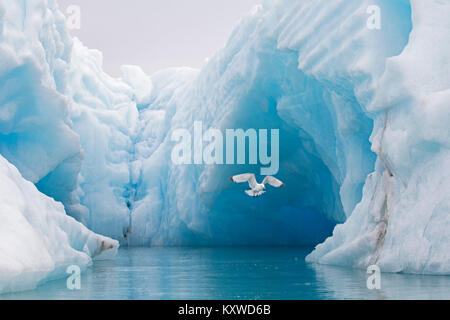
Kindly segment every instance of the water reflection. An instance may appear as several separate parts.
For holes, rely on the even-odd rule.
[[[366,284],[368,274],[362,270],[349,270],[345,268],[319,265],[312,265],[316,273],[316,280],[322,287],[322,289],[326,294],[327,299],[368,299],[375,300],[379,299],[390,300],[396,300],[400,299],[409,300],[429,300],[450,299],[450,276],[428,276],[385,273],[381,274],[381,290],[368,290]]]
[[[387,274],[382,274],[382,290],[369,291],[366,286],[367,275],[364,271],[310,264],[305,264],[304,259],[311,249],[305,248],[126,248],[122,248],[114,261],[98,261],[82,275],[82,289],[78,291],[67,290],[65,278],[42,285],[36,290],[20,293],[0,295],[0,299],[450,299],[450,277],[441,277]]]

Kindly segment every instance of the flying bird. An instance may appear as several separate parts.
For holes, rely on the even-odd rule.
[[[265,193],[266,187],[265,185],[268,184],[274,187],[279,188],[284,186],[284,183],[272,176],[266,176],[261,184],[257,183],[256,179],[254,174],[249,173],[245,174],[242,174],[231,177],[230,180],[236,183],[241,183],[248,182],[249,186],[250,186],[251,190],[246,190],[245,193],[252,197],[258,197]]]

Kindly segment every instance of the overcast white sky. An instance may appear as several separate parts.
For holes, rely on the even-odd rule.
[[[149,74],[166,67],[189,66],[198,68],[202,66],[206,58],[212,56],[216,50],[223,47],[237,22],[251,10],[261,0],[58,0],[61,11],[66,14],[66,10],[69,5],[78,5],[81,10],[81,29],[71,31],[72,35],[79,37],[85,45],[102,51],[104,56],[104,70],[115,76],[120,76],[119,66],[123,64],[132,64],[139,65]]]

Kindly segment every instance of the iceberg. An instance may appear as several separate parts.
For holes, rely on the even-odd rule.
[[[0,153],[21,172],[24,178],[36,184],[40,191],[62,203],[69,214],[96,232],[121,239],[129,224],[129,209],[128,200],[131,190],[131,161],[134,148],[134,132],[137,127],[138,113],[136,102],[145,102],[145,94],[131,87],[125,81],[114,79],[102,71],[102,52],[85,48],[78,39],[70,37],[66,29],[64,16],[58,9],[55,1],[30,0],[22,3],[15,1],[2,1],[0,45]],[[135,79],[139,71],[124,67],[130,79]]]
[[[376,154],[372,152],[369,140],[374,126],[374,119],[366,109],[367,102],[374,94],[373,79],[381,75],[387,58],[399,54],[407,43],[411,27],[411,10],[406,2],[389,2],[384,5],[391,18],[381,31],[375,34],[366,27],[368,2],[350,1],[323,2],[319,1],[267,1],[257,7],[237,26],[226,45],[194,76],[190,76],[173,91],[173,81],[168,81],[175,71],[157,73],[152,77],[153,89],[149,107],[141,110],[140,115],[148,125],[157,119],[164,132],[159,136],[158,147],[152,142],[151,151],[138,148],[136,153],[141,171],[131,218],[131,232],[129,243],[135,245],[195,244],[242,245],[268,244],[285,245],[313,245],[323,241],[331,232],[335,224],[344,222],[361,200],[363,187],[367,176],[374,170]],[[231,128],[280,129],[280,165],[279,178],[286,183],[286,189],[263,198],[256,203],[247,201],[244,196],[235,194],[227,178],[241,172],[260,172],[260,165],[194,166],[175,166],[169,156],[175,145],[170,138],[175,129],[184,128],[193,133],[196,121],[201,121],[205,128],[217,128],[223,132]],[[154,131],[148,139],[142,131],[139,139],[154,141]],[[340,20],[335,16],[349,16]],[[178,74],[178,81],[184,77]]]
[[[74,266],[84,269],[91,264],[93,258],[101,259],[114,256],[118,247],[118,242],[109,238],[95,234],[74,219],[66,215],[63,205],[39,192],[34,184],[24,179],[16,168],[0,155],[0,218],[1,222],[0,227],[0,293],[33,289],[43,282],[65,276],[67,267]]]
[[[102,56],[99,51],[86,49],[78,39],[73,39],[71,61],[67,76],[68,85],[65,94],[69,101],[69,115],[72,129],[80,139],[80,149],[83,155],[83,160],[78,171],[77,187],[79,203],[87,209],[82,216],[78,216],[69,210],[68,213],[87,225],[93,231],[121,240],[128,230],[130,215],[130,200],[133,196],[132,174],[136,134],[138,127],[138,116],[137,101],[145,103],[145,93],[131,87],[125,82],[111,77],[102,71]],[[133,76],[136,70],[131,68],[126,71]],[[50,188],[55,185],[52,182]]]
[[[54,0],[4,1],[0,5],[0,154],[37,188],[35,193],[49,201],[42,193],[63,204],[58,210],[61,215],[65,212],[91,230],[131,246],[205,245],[298,245],[318,246],[306,259],[311,262],[363,268],[376,263],[382,271],[436,274],[450,274],[449,238],[450,184],[449,120],[450,76],[448,36],[450,5],[447,1],[368,0],[302,1],[286,0],[264,1],[237,25],[226,44],[199,70],[186,67],[167,69],[148,76],[138,66],[122,66],[122,78],[113,78],[102,71],[102,52],[89,49],[68,34],[63,17]],[[212,165],[208,164],[179,165],[172,161],[171,155],[176,143],[171,138],[176,130],[183,129],[193,133],[197,122],[223,132],[229,129],[279,130],[279,179],[287,184],[283,191],[274,190],[256,201],[237,191],[228,178],[242,172],[260,173],[261,164]],[[369,27],[374,12],[380,14],[379,26]],[[33,212],[37,219],[46,212]]]
[[[152,142],[149,148],[136,149],[141,172],[132,213],[130,243],[137,245],[192,244],[309,244],[322,241],[337,223],[334,233],[308,257],[307,261],[363,268],[376,263],[386,272],[450,274],[449,239],[447,235],[449,206],[448,136],[449,109],[445,108],[450,84],[446,33],[449,4],[439,0],[424,4],[419,1],[266,1],[239,24],[225,47],[215,55],[197,75],[189,75],[182,84],[173,89],[173,74],[184,70],[162,72],[154,76],[151,104],[139,114],[146,124],[163,130],[163,134],[140,132],[139,139]],[[281,128],[280,178],[286,182],[288,192],[263,199],[258,204],[250,203],[232,192],[225,178],[237,172],[258,171],[258,166],[173,166],[169,157],[173,142],[168,138],[176,127],[192,129],[196,120],[215,128]],[[376,30],[366,27],[373,5],[378,5],[382,16],[381,28]],[[177,82],[184,77],[179,73]]]
[[[387,60],[385,71],[377,80],[375,94],[366,108],[377,115],[371,139],[373,151],[378,155],[375,171],[367,179],[362,199],[346,223],[336,228],[332,237],[322,244],[308,257],[308,261],[357,267],[362,267],[377,263],[383,271],[432,274],[450,274],[450,236],[447,231],[450,226],[450,170],[450,137],[448,127],[450,120],[450,76],[448,30],[450,23],[445,17],[450,14],[450,3],[441,1],[411,1],[413,30],[410,35],[408,44],[400,54]],[[432,50],[439,43],[440,48]]]

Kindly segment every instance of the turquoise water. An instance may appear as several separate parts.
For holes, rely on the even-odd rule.
[[[381,291],[367,290],[366,283],[368,275],[363,271],[304,263],[304,258],[312,249],[298,248],[121,248],[115,261],[98,261],[81,276],[82,289],[78,291],[67,290],[65,279],[50,282],[41,286],[36,290],[14,294],[0,295],[0,299],[229,299],[382,299],[450,299],[450,277],[382,274]]]

